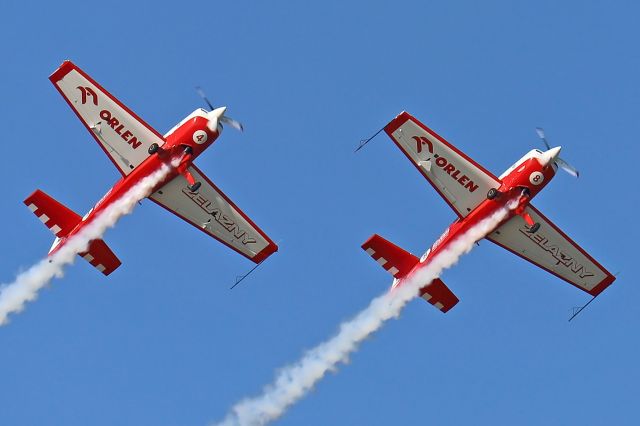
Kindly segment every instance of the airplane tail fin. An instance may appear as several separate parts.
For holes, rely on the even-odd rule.
[[[82,221],[82,217],[40,190],[36,190],[28,197],[24,200],[24,204],[37,216],[42,223],[49,228],[56,238],[49,252],[51,254],[78,224]],[[110,274],[121,264],[120,260],[116,257],[103,240],[99,239],[91,241],[87,251],[79,254],[101,272],[106,275]]]
[[[102,239],[98,239],[90,242],[89,247],[87,251],[79,254],[79,255],[86,260],[100,272],[107,276],[121,265],[121,261],[117,257]]]
[[[425,300],[444,313],[448,312],[453,307],[460,301],[455,295],[444,283],[441,279],[437,278],[429,284],[420,289],[420,296]]]
[[[376,262],[391,274],[394,278],[399,279],[407,275],[419,261],[417,257],[376,234],[374,234],[361,246]]]
[[[377,234],[373,234],[362,246],[364,250],[397,280],[405,277],[419,262],[419,258],[390,242]],[[459,300],[440,279],[436,279],[421,288],[420,292],[420,296],[428,302],[443,312],[446,312],[458,303]]]
[[[77,224],[81,222],[82,217],[71,210],[40,190],[35,190],[28,198],[24,200],[24,204],[39,218],[41,222],[51,230],[56,237],[63,238],[69,234]]]

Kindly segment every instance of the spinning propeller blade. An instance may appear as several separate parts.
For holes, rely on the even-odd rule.
[[[543,142],[547,149],[551,149],[551,147],[546,139],[545,134],[543,129],[537,126],[536,131],[539,137]]]
[[[214,108],[213,106],[206,96],[205,92],[203,91],[201,87],[197,86],[196,89],[196,90],[198,94],[205,102],[212,111]]]
[[[553,160],[557,166],[576,178],[579,177],[579,171],[574,167],[564,160],[558,156]],[[543,129],[537,126],[536,132],[548,150],[551,150],[551,147],[547,140]]]
[[[574,167],[565,161],[561,158],[558,158],[555,160],[557,165],[568,173],[577,178],[579,177],[579,171]]]
[[[229,117],[224,115],[226,111],[226,107],[221,107],[215,108],[209,100],[201,87],[197,86],[196,90],[198,94],[205,102],[211,111],[208,112],[207,115],[209,119],[209,124],[208,126],[211,131],[215,131],[220,123],[227,124],[236,129],[242,132],[244,129],[242,123]]]
[[[226,116],[222,116],[221,119],[222,123],[228,124],[229,125],[237,130],[242,132],[244,130],[243,127],[242,123],[239,122],[231,118]]]

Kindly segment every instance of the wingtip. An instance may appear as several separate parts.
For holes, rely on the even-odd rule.
[[[270,244],[261,251],[254,256],[254,257],[250,259],[257,264],[262,262],[272,255],[273,254],[277,252],[279,248],[277,244],[273,242],[270,243]]]
[[[56,83],[59,81],[73,69],[76,68],[75,64],[70,60],[66,60],[48,77],[52,83]]]
[[[404,110],[399,114],[387,124],[384,128],[385,132],[389,135],[396,131],[403,123],[412,118],[411,114]]]

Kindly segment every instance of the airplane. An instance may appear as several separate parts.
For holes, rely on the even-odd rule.
[[[193,162],[199,156],[217,140],[223,129],[223,124],[242,130],[241,124],[225,115],[226,107],[213,108],[205,97],[211,111],[200,108],[191,113],[163,136],[139,117],[71,61],[66,61],[48,78],[123,176],[86,215],[81,216],[40,190],[34,192],[23,202],[55,234],[55,240],[49,252],[49,257],[62,248],[66,242],[95,220],[100,214],[144,178],[177,157],[181,157],[180,165],[172,168],[167,177],[155,186],[148,198],[227,246],[258,264],[277,251],[278,246],[214,184]],[[101,238],[90,242],[87,251],[78,254],[106,276],[121,266],[121,262]]]
[[[458,217],[426,252],[419,258],[376,234],[369,238],[361,247],[394,277],[392,288],[396,288],[418,270],[429,265],[433,258],[448,248],[453,241],[512,200],[517,200],[517,205],[509,210],[508,216],[486,235],[487,239],[595,297],[615,281],[615,277],[610,273],[531,204],[531,200],[550,182],[559,167],[576,177],[579,171],[558,156],[562,147],[550,147],[541,128],[536,129],[548,150],[532,149],[498,177],[494,175],[407,112],[403,112],[383,127],[386,133],[454,211]],[[421,287],[419,295],[442,312],[448,311],[460,301],[439,278]]]

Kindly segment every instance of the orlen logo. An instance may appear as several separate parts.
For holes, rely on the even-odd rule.
[[[93,89],[87,86],[83,87],[84,86],[78,86],[77,89],[79,89],[81,93],[82,97],[82,101],[81,99],[82,104],[86,104],[89,95],[92,99],[93,104],[97,106],[98,102],[97,95]]]
[[[423,150],[423,146],[426,146],[430,154],[433,154],[435,164],[445,172],[460,185],[469,190],[471,193],[478,189],[479,185],[475,184],[470,178],[460,171],[457,167],[444,157],[434,153],[433,144],[429,139],[423,136],[414,136],[413,138],[416,142],[416,151],[419,155]],[[430,161],[430,158],[426,159]]]
[[[126,129],[124,124],[121,124],[119,118],[114,117],[110,111],[106,109],[100,111],[100,116],[121,138],[135,149],[142,145],[142,141],[137,138],[130,130]]]

